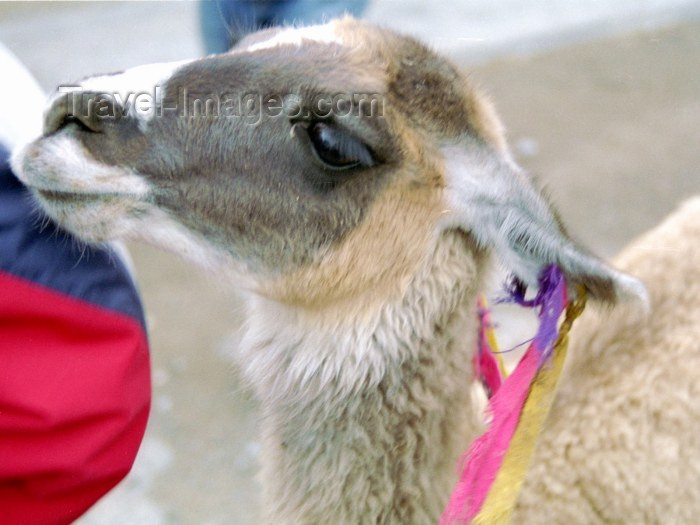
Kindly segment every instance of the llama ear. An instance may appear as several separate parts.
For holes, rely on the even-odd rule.
[[[646,291],[641,282],[612,268],[570,239],[547,201],[535,187],[531,178],[506,156],[486,148],[470,147],[468,151],[463,147],[455,146],[443,149],[446,174],[448,209],[445,213],[446,227],[458,227],[469,232],[481,247],[492,250],[505,266],[528,286],[537,287],[539,274],[545,266],[554,263],[558,265],[566,277],[569,288],[583,284],[593,298],[609,303],[630,299],[646,302]]]

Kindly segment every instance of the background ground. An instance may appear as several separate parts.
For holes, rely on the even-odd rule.
[[[631,238],[656,223],[689,194],[700,192],[700,1],[626,0],[611,2],[560,0],[547,2],[503,1],[438,2],[377,0],[371,5],[366,17],[417,34],[453,56],[490,93],[507,125],[519,161],[545,181],[573,234],[602,255],[611,256]],[[167,255],[142,246],[131,247],[148,314],[152,346],[154,389],[153,413],[139,459],[130,478],[82,519],[80,524],[212,524],[245,525],[257,523],[257,488],[253,479],[258,452],[255,405],[241,389],[228,355],[236,345],[237,299],[225,296],[213,279],[207,279]],[[0,40],[23,60],[46,88],[96,72],[112,71],[147,62],[200,56],[195,3],[111,3],[92,4],[0,3]]]

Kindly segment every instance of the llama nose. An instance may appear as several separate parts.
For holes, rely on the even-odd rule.
[[[44,136],[54,132],[72,123],[77,125],[84,131],[99,133],[103,132],[107,120],[114,120],[120,118],[122,114],[121,108],[115,103],[114,99],[107,94],[87,91],[72,91],[60,93],[54,97],[44,114],[44,123],[43,130]]]

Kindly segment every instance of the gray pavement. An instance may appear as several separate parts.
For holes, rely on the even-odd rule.
[[[471,70],[470,76],[490,94],[500,112],[519,160],[545,183],[573,234],[598,252],[610,257],[634,236],[655,224],[689,194],[700,192],[700,20],[700,2],[668,0],[602,2],[565,0],[550,2],[437,2],[384,0],[373,3],[367,17],[426,38]],[[131,247],[145,302],[151,336],[154,386],[153,413],[144,443],[132,475],[79,522],[83,524],[216,524],[249,525],[257,522],[257,487],[254,477],[258,451],[255,404],[242,389],[229,356],[235,349],[239,305],[235,297],[227,297],[211,280],[168,255],[137,244]],[[0,39],[26,63],[45,88],[95,72],[112,71],[147,62],[179,59],[200,55],[195,3],[112,3],[59,5],[40,3],[14,5],[0,2]]]

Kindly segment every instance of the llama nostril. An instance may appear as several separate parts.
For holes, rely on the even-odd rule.
[[[84,131],[99,133],[104,131],[105,119],[115,119],[121,117],[121,112],[112,99],[107,95],[92,92],[78,91],[61,93],[52,100],[44,115],[43,134],[47,135],[56,131],[71,123],[75,123]]]

